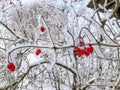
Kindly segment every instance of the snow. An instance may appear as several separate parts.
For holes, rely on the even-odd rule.
[[[38,85],[37,80],[43,80],[43,90],[55,90],[54,85],[50,84],[46,85],[48,83],[58,83],[57,79],[60,79],[62,90],[70,90],[72,85],[68,84],[73,82],[73,75],[80,75],[81,79],[81,83],[77,77],[77,84],[83,83],[87,84],[91,84],[88,82],[95,81],[94,84],[99,84],[102,82],[101,81],[97,79],[103,79],[107,82],[111,82],[108,80],[111,79],[113,75],[117,76],[117,70],[113,70],[117,68],[117,64],[114,60],[119,59],[116,54],[117,54],[117,48],[113,48],[102,46],[96,45],[97,43],[98,45],[97,39],[99,42],[99,36],[102,35],[104,39],[105,38],[102,42],[103,44],[118,45],[117,42],[120,43],[116,40],[120,37],[116,37],[117,39],[113,41],[114,37],[111,33],[112,32],[106,31],[110,28],[105,27],[105,31],[101,26],[101,23],[98,18],[96,14],[94,20],[90,17],[93,16],[94,10],[92,10],[86,7],[88,3],[90,0],[73,1],[71,0],[22,0],[22,4],[27,8],[24,9],[28,9],[28,13],[29,11],[29,7],[36,3],[38,6],[38,4],[42,6],[42,5],[45,7],[42,9],[48,10],[49,13],[44,15],[47,15],[53,18],[51,19],[47,18],[47,21],[45,17],[46,23],[41,16],[41,15],[35,13],[35,15],[31,17],[30,18],[29,16],[27,21],[20,24],[20,30],[23,26],[31,30],[26,30],[31,33],[29,33],[28,37],[24,37],[20,31],[19,30],[18,26],[14,26],[18,28],[18,32],[14,33],[20,38],[18,39],[15,38],[15,42],[8,45],[6,45],[7,52],[7,56],[10,61],[15,63],[17,67],[16,71],[10,74],[10,75],[14,77],[13,81],[14,80],[16,80],[21,75],[26,72],[32,66],[36,65],[36,68],[34,68],[28,72],[28,76],[25,77],[25,87],[28,83],[29,84],[31,85],[28,85],[27,89],[32,90],[37,90],[35,84]],[[79,58],[74,55],[74,39],[75,41],[75,45],[79,47],[79,40],[83,38],[85,42],[85,44],[91,43],[96,44],[92,46],[94,47],[94,53],[87,57],[84,56]],[[111,12],[108,12],[104,13],[100,13],[101,20],[107,20],[106,24],[110,25],[115,20],[108,18],[111,16]],[[32,18],[32,17],[36,18],[35,17],[36,14],[37,20],[38,22],[36,27],[32,30],[26,26]],[[115,34],[115,36],[120,35],[119,34],[119,25],[118,27],[116,22],[115,24],[115,28],[113,25],[113,31]],[[37,31],[42,24],[46,27],[46,31],[42,33],[42,32]],[[35,55],[35,49],[39,47],[42,51],[40,55]],[[56,8],[53,12],[50,7],[44,6],[47,2],[48,5],[52,5]],[[92,90],[99,90],[101,89],[95,86],[90,86],[89,89]],[[35,81],[32,86],[29,80],[33,79],[32,75],[33,77],[34,75]],[[101,74],[103,74],[103,77],[101,78],[100,73],[100,66],[102,62],[102,69]],[[4,47],[6,42],[2,41],[0,47]],[[0,88],[5,86],[6,82],[6,81],[1,84],[0,83]],[[64,44],[58,44],[57,40],[60,41],[64,41]],[[116,86],[120,80],[120,76],[115,83]],[[13,1],[15,5],[19,5],[17,1],[13,0]],[[110,90],[112,89],[108,86],[104,89],[106,90]],[[62,19],[58,20],[57,19],[55,14],[59,14],[58,18]],[[35,39],[31,38],[32,34],[35,35]],[[66,18],[62,18],[62,16],[62,14],[66,15]],[[78,71],[76,68],[76,61],[78,65]],[[49,31],[50,24],[52,26],[53,24],[53,29],[52,27]],[[60,29],[59,32],[54,30],[54,29]],[[38,2],[42,2],[43,4],[39,4]],[[22,53],[21,57],[18,53]],[[91,73],[91,76],[88,75],[88,73]],[[54,11],[60,9],[58,12]],[[62,32],[61,36],[58,35]],[[61,29],[60,25],[63,25]],[[108,60],[112,58],[112,61]],[[40,10],[38,9],[34,8],[36,9],[34,10]],[[42,12],[47,12],[43,10]],[[44,69],[46,71],[41,71]],[[63,13],[61,10],[64,10]],[[53,14],[49,14],[50,12]],[[18,67],[20,64],[20,68]],[[53,36],[56,35],[57,37]],[[112,86],[114,85],[109,84]],[[0,20],[2,20],[1,17]],[[44,65],[44,67],[41,66]],[[58,25],[59,27],[56,26]],[[87,28],[82,28],[85,27]],[[56,41],[51,41],[54,40]],[[6,68],[1,68],[4,69]],[[52,74],[54,73],[55,75]],[[61,81],[63,80],[64,82]]]
[[[38,64],[42,61],[43,61],[43,58],[40,58],[40,56],[36,56],[36,55],[31,53],[31,54],[28,55],[28,62],[29,66],[32,66]]]
[[[30,1],[26,0],[22,0],[22,3],[25,5],[32,5],[30,4],[41,2],[43,0],[28,0]]]
[[[56,53],[54,50],[50,58],[50,65],[46,67],[48,68],[46,68],[48,72],[51,72],[56,63],[57,59],[56,56],[57,58]]]

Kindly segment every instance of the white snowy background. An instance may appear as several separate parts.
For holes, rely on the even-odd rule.
[[[113,12],[104,12],[106,13],[99,12],[100,17],[102,21],[107,20],[106,25],[103,29],[96,13],[93,21],[92,17],[96,11],[87,7],[90,0],[32,0],[22,0],[21,2],[23,7],[21,8],[19,0],[12,0],[13,4],[9,4],[9,0],[4,3],[5,9],[4,7],[6,13],[2,12],[0,14],[0,21],[5,22],[13,30],[15,30],[15,34],[20,38],[15,40],[14,36],[9,33],[4,26],[1,25],[0,30],[1,34],[0,37],[7,38],[15,42],[4,41],[6,40],[1,40],[0,47],[5,48],[6,52],[1,50],[0,56],[4,57],[0,59],[1,72],[0,83],[0,88],[11,85],[7,82],[13,82],[19,81],[20,77],[24,73],[32,66],[38,65],[32,69],[24,79],[23,82],[19,83],[17,90],[31,90],[42,90],[37,88],[43,88],[43,90],[57,90],[53,86],[54,81],[54,77],[58,75],[61,79],[61,90],[72,90],[71,84],[73,81],[73,75],[66,70],[55,65],[57,63],[67,67],[74,71],[81,77],[82,87],[86,86],[91,81],[95,79],[94,84],[85,90],[115,90],[114,87],[120,80],[118,68],[119,62],[119,49],[120,45],[119,44],[119,33],[120,28],[115,18],[109,19],[112,13]],[[80,31],[86,44],[92,43],[94,48],[94,53],[88,57],[84,56],[79,58],[77,57],[78,68],[76,71],[76,61],[73,52],[74,52],[73,43],[74,45],[73,38],[74,38],[76,45],[79,45],[79,33]],[[17,69],[13,72],[9,72],[6,68],[8,57],[10,54],[10,61],[16,64]],[[22,18],[15,16],[18,12],[22,12],[22,9],[25,17],[22,22],[20,22],[14,19]],[[32,20],[36,20],[36,17],[38,23],[36,27],[32,27],[26,26],[33,21]],[[49,17],[46,19],[47,25],[44,20],[39,13],[40,12],[38,8],[42,6],[43,11],[40,9],[45,18]],[[46,27],[46,31],[42,33],[39,30],[40,25],[44,25]],[[42,53],[38,56],[35,55],[35,51],[37,48],[41,48]],[[101,43],[100,47],[94,38],[95,37],[98,41],[100,40],[100,36],[102,36],[103,40]],[[26,27],[27,39],[22,32],[22,30]],[[62,27],[59,31],[54,25],[57,25],[59,28],[62,24]],[[56,52],[53,48],[55,46],[62,49],[58,49]],[[20,53],[26,52],[23,56],[19,56],[19,52]],[[37,6],[33,11],[29,8]],[[54,6],[56,11],[52,11],[52,7],[50,6]],[[2,6],[4,2],[0,1],[0,6]],[[106,85],[104,89],[101,89],[102,85]],[[58,43],[64,40],[64,44]],[[85,28],[82,28],[85,27],[89,28],[90,32]],[[33,34],[34,40],[30,39]],[[74,36],[72,38],[68,31]],[[43,64],[46,61],[51,63],[47,64],[47,63]],[[51,33],[49,33],[49,28],[50,26]],[[64,9],[64,13],[60,11]],[[34,10],[38,10],[38,12],[34,12]],[[66,47],[71,47],[68,49],[64,48]],[[1,7],[0,11],[4,10]],[[6,72],[5,76],[3,76],[5,71]],[[112,29],[111,33],[109,29]],[[108,87],[112,85],[112,88]],[[53,43],[52,39],[54,40],[54,44]],[[35,42],[39,39],[37,43]],[[5,59],[7,61],[2,61]],[[51,16],[48,15],[51,13]],[[90,31],[92,34],[91,36]],[[45,13],[48,12],[48,14]],[[110,28],[107,27],[110,26]],[[102,68],[102,70],[99,69]],[[9,77],[4,77],[7,76]]]

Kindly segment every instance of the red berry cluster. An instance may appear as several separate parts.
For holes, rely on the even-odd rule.
[[[41,53],[41,50],[39,49],[37,49],[35,53],[37,56]]]
[[[16,67],[15,67],[14,63],[8,63],[7,68],[8,70],[12,72],[15,71]],[[35,53],[37,56],[41,53],[41,50],[39,49],[37,49]]]
[[[41,32],[44,32],[45,31],[45,27],[43,26],[41,26],[40,29]]]
[[[11,70],[11,72],[15,71],[16,68],[14,64],[12,63],[8,63],[7,67],[10,72]]]
[[[86,48],[84,45],[84,48],[79,47],[75,47],[74,51],[75,51],[79,58],[80,57],[83,55],[88,56],[92,53],[94,49],[92,45],[93,44],[89,44],[89,46],[88,44]],[[80,44],[80,46],[83,46],[84,44],[85,43],[81,41]]]

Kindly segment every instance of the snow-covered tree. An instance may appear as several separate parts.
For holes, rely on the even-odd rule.
[[[47,0],[38,0],[34,1],[20,0],[1,0],[0,3],[0,52],[0,69],[1,74],[0,81],[0,89],[3,90],[65,90],[119,90],[120,86],[120,39],[120,23],[119,18],[120,0],[114,0],[113,1],[107,0]],[[114,5],[109,8],[110,5]]]

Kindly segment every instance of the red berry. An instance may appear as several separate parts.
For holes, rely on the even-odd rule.
[[[94,49],[93,47],[89,47],[89,51],[92,53]]]
[[[62,41],[57,43],[64,44],[64,42]]]
[[[83,55],[85,54],[85,50],[83,49],[82,48],[80,52],[82,56]]]
[[[81,53],[77,52],[78,57],[81,57],[82,56]]]
[[[15,71],[15,67],[16,68],[14,64],[13,63],[9,63],[7,66],[8,70],[11,71]]]
[[[94,49],[92,46],[89,46],[87,49],[88,52],[92,53]]]
[[[87,44],[91,47],[92,47],[92,44]]]
[[[86,50],[85,49],[85,54],[84,52],[85,56],[89,56],[90,54],[90,52]]]
[[[88,45],[87,49],[86,46],[84,49],[78,48],[80,47],[75,47],[74,51],[75,51],[78,56],[79,57],[83,55],[88,56],[92,53],[94,49],[92,45],[93,44],[88,44]],[[80,41],[80,44],[84,44],[84,42],[82,41]]]
[[[84,49],[78,48],[80,47],[75,47],[75,52],[77,53],[78,57],[79,57],[85,54],[85,53]]]
[[[79,57],[85,54],[85,52],[82,48],[79,52],[77,52],[78,57]]]
[[[80,52],[81,51],[79,47],[75,47],[75,52]]]
[[[40,28],[41,32],[44,32],[45,30],[44,26],[41,26]]]
[[[62,42],[59,43],[64,44],[63,40]]]
[[[38,56],[41,52],[41,50],[39,49],[37,49],[35,54]]]
[[[80,45],[83,45],[85,43],[82,41],[80,41]]]

